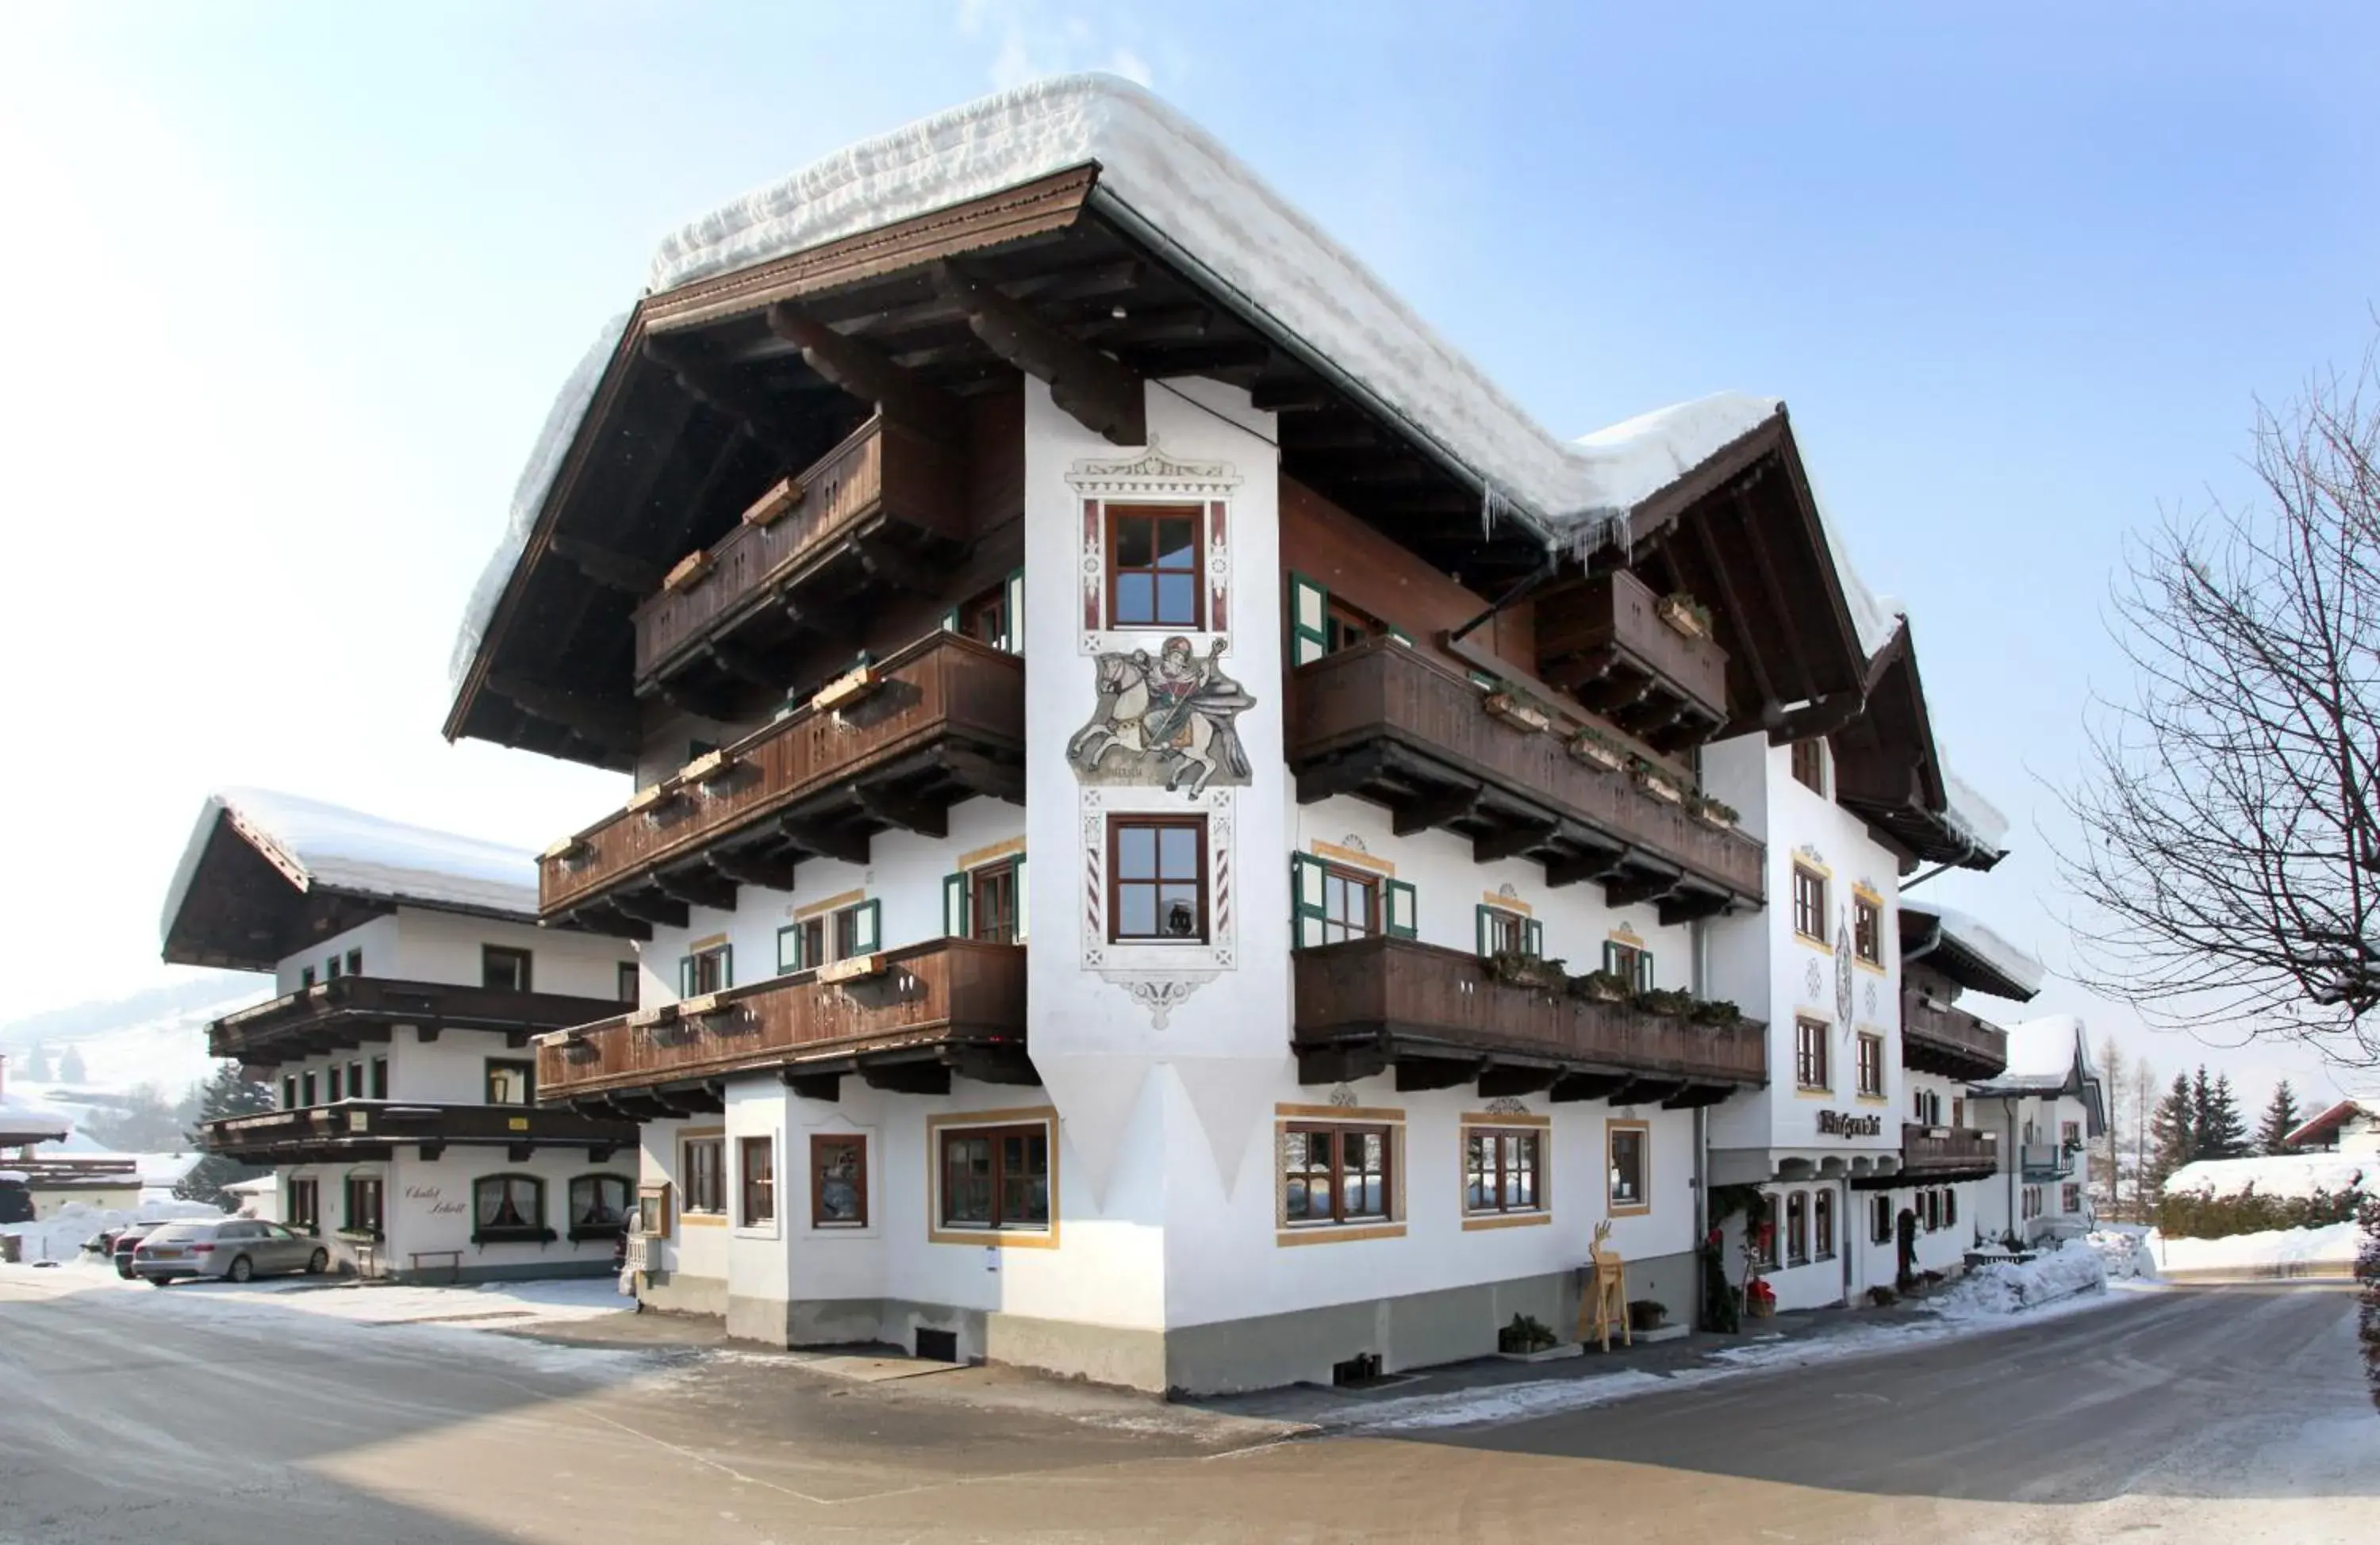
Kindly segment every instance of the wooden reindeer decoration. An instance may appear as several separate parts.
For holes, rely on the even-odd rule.
[[[1601,1350],[1609,1352],[1611,1332],[1615,1325],[1621,1332],[1623,1346],[1633,1346],[1628,1315],[1623,1261],[1620,1253],[1607,1245],[1612,1224],[1607,1219],[1596,1225],[1590,1246],[1591,1271],[1585,1291],[1582,1296],[1575,1338],[1583,1344],[1592,1336],[1599,1340]]]

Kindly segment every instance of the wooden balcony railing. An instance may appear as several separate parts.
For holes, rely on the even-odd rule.
[[[650,597],[636,611],[636,672],[640,681],[652,677],[720,624],[771,593],[838,540],[868,528],[879,516],[957,540],[965,538],[964,465],[956,453],[913,430],[874,416],[794,480],[798,497],[755,507],[770,515],[765,522],[749,517],[696,561],[700,576]]]
[[[1578,694],[1584,703],[1609,714],[1623,728],[1671,751],[1700,742],[1727,720],[1726,651],[1709,636],[1691,636],[1663,620],[1661,598],[1630,572],[1613,569],[1538,614],[1536,638],[1541,678]]]
[[[549,918],[730,841],[800,816],[831,823],[851,804],[855,788],[872,775],[906,777],[921,759],[946,772],[954,786],[993,792],[993,781],[980,777],[992,764],[1021,768],[1024,736],[1024,659],[954,634],[936,632],[874,667],[875,681],[864,696],[837,707],[805,706],[747,736],[679,776],[640,791],[636,802],[551,850],[540,863],[540,911]],[[859,839],[889,822],[852,809]],[[808,809],[822,803],[836,812]]]
[[[522,1046],[532,1033],[589,1021],[618,1010],[616,1001],[565,995],[493,989],[481,986],[347,975],[217,1019],[208,1026],[210,1053],[216,1057],[238,1059],[250,1066],[265,1066],[389,1040],[392,1024],[415,1024],[439,1031],[449,1028],[502,1032]]]
[[[1765,845],[1740,831],[1714,824],[1656,794],[1623,772],[1605,770],[1576,758],[1558,733],[1520,730],[1485,711],[1483,688],[1402,644],[1383,638],[1300,667],[1293,674],[1286,738],[1302,800],[1345,791],[1389,804],[1404,827],[1435,826],[1471,832],[1482,858],[1527,852],[1573,877],[1599,879],[1636,901],[1665,896],[1670,878],[1731,901],[1759,904],[1764,893]]]
[[[1022,1059],[1026,1041],[1025,947],[944,938],[870,957],[871,975],[821,982],[820,970],[795,972],[680,1004],[550,1034],[538,1044],[537,1083],[540,1099],[551,1102],[637,1092],[757,1069],[784,1069],[830,1059],[964,1050]],[[831,976],[853,969],[847,962],[824,970]]]
[[[2007,1032],[1955,1007],[1937,1007],[1914,993],[1904,996],[1902,1014],[1903,1065],[1919,1070],[1979,1080],[1998,1076],[2007,1065]]]
[[[571,1110],[523,1105],[432,1104],[349,1100],[329,1104],[283,1109],[204,1122],[200,1141],[205,1149],[253,1164],[303,1163],[317,1158],[385,1156],[397,1144],[433,1151],[448,1146],[502,1147],[513,1152],[542,1147],[571,1147],[604,1153],[634,1147],[638,1138],[634,1123],[591,1117]]]
[[[1570,1070],[1726,1086],[1761,1084],[1767,1077],[1765,1028],[1748,1020],[1718,1027],[1540,987],[1505,983],[1476,955],[1408,940],[1378,936],[1293,951],[1293,1043],[1300,1051],[1370,1044],[1386,1045],[1390,1056],[1511,1057]]]
[[[1963,1128],[1932,1128],[1904,1122],[1901,1174],[1918,1176],[1946,1172],[1996,1171],[1999,1152],[1995,1133]]]

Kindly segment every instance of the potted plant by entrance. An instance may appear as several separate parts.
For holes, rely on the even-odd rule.
[[[1533,732],[1543,732],[1550,727],[1550,714],[1533,699],[1509,683],[1500,682],[1482,702],[1488,714],[1518,729]]]
[[[1512,1322],[1499,1331],[1499,1351],[1508,1356],[1524,1355],[1545,1351],[1558,1346],[1558,1340],[1552,1330],[1533,1317],[1516,1313]]]
[[[1662,622],[1682,635],[1697,639],[1707,639],[1712,634],[1712,613],[1689,593],[1679,591],[1663,597],[1657,604],[1657,613]]]
[[[1639,1333],[1660,1330],[1666,1322],[1667,1306],[1658,1301],[1647,1298],[1630,1301],[1627,1305],[1631,1330]]]

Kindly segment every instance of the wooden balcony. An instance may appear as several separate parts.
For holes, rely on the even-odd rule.
[[[448,1029],[502,1032],[510,1045],[526,1046],[531,1034],[601,1018],[619,1009],[615,1000],[365,976],[349,976],[314,985],[219,1019],[208,1025],[210,1055],[260,1068],[390,1041],[394,1025],[412,1024],[432,1038]]]
[[[1293,1040],[1303,1083],[1344,1082],[1393,1068],[1400,1091],[1475,1082],[1483,1097],[1549,1090],[1554,1100],[1605,1098],[1621,1104],[1660,1104],[1675,1108],[1714,1104],[1737,1089],[1767,1082],[1765,1027],[1746,1020],[1720,1027],[1579,997],[1567,991],[1504,983],[1478,956],[1409,940],[1374,937],[1293,951]]]
[[[1976,1178],[1998,1172],[1998,1150],[1996,1134],[1973,1129],[1927,1127],[1904,1122],[1900,1177],[1923,1180]]]
[[[867,863],[872,834],[891,827],[943,837],[950,804],[977,794],[1023,801],[1024,660],[970,639],[938,631],[881,662],[846,702],[807,706],[638,794],[632,803],[549,851],[540,863],[540,913],[612,933],[636,934],[653,922],[684,926],[689,903],[732,908],[738,882],[791,888],[794,863],[811,854]]]
[[[1912,1069],[1976,1081],[1996,1078],[2004,1070],[2007,1063],[2007,1036],[2005,1031],[1955,1007],[1937,1007],[1913,992],[1904,996],[1902,1009],[1902,1065]]]
[[[454,1146],[504,1149],[508,1163],[525,1162],[537,1148],[587,1149],[590,1163],[602,1164],[619,1150],[634,1151],[638,1134],[632,1121],[596,1118],[577,1112],[523,1105],[457,1104],[351,1100],[330,1104],[209,1120],[200,1128],[200,1146],[248,1164],[270,1165],[386,1160],[400,1147],[414,1148],[429,1159]]]
[[[1582,762],[1555,733],[1517,729],[1486,712],[1481,687],[1410,647],[1385,637],[1300,667],[1293,674],[1285,741],[1302,803],[1346,792],[1389,806],[1399,836],[1435,827],[1470,837],[1478,862],[1525,855],[1543,863],[1548,885],[1597,880],[1615,907],[1657,900],[1664,924],[1763,901],[1764,844],[1735,829],[1717,826],[1662,798],[1627,775]]]
[[[2023,1178],[2028,1181],[2061,1180],[2073,1176],[2079,1148],[2071,1149],[2060,1143],[2027,1143],[2021,1145],[2020,1161]]]
[[[1727,720],[1726,651],[1709,636],[1684,633],[1663,618],[1661,598],[1631,573],[1618,569],[1596,576],[1556,606],[1540,610],[1536,620],[1539,678],[1573,693],[1585,706],[1658,750],[1677,754],[1710,739]]]
[[[635,614],[635,662],[639,689],[701,660],[707,647],[729,646],[750,628],[772,635],[794,624],[785,609],[812,597],[833,597],[838,606],[880,582],[897,584],[960,547],[967,537],[962,452],[880,416],[872,417],[814,465],[753,506],[735,528],[712,547],[681,563],[665,587],[640,604]]]
[[[953,1074],[989,1082],[1037,1082],[1026,1056],[1026,947],[944,938],[794,974],[541,1037],[538,1046],[538,1097],[641,1119],[717,1106],[717,1080],[768,1070],[804,1093],[832,1099],[842,1076],[855,1072],[872,1087],[923,1093],[947,1092]]]

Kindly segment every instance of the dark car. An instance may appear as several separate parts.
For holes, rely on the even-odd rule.
[[[23,1180],[13,1176],[0,1179],[0,1224],[13,1224],[35,1221],[36,1209],[29,1189]]]
[[[107,1238],[107,1250],[119,1275],[128,1280],[134,1277],[131,1263],[135,1249],[140,1240],[152,1232],[164,1226],[164,1220],[134,1223],[125,1226]]]

